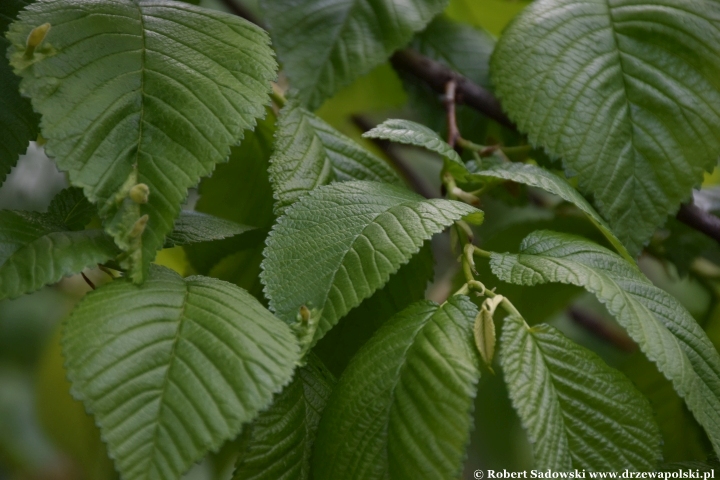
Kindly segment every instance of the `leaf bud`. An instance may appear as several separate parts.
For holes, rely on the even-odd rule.
[[[474,337],[477,349],[483,361],[490,367],[495,353],[496,337],[495,327],[493,319],[493,314],[483,306],[475,319],[474,328]]]
[[[309,309],[306,305],[302,305],[299,310],[297,318],[297,320],[302,322],[303,323],[308,323],[310,319],[311,315],[311,313]]]
[[[149,186],[143,183],[139,183],[132,187],[129,192],[129,196],[134,203],[140,204],[144,204],[148,202],[149,198],[150,191]]]
[[[26,43],[26,47],[25,56],[28,58],[32,58],[36,48],[43,42],[47,35],[51,27],[51,23],[45,23],[33,29],[28,36]]]
[[[147,225],[149,217],[146,213],[136,221],[133,226],[130,232],[129,237],[134,239],[142,235]]]

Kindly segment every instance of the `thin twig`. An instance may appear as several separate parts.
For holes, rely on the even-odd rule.
[[[391,163],[398,171],[411,187],[414,191],[426,198],[437,198],[438,196],[433,187],[421,176],[401,157],[394,150],[392,144],[388,141],[380,139],[369,139],[380,149],[381,149]],[[352,115],[352,122],[363,132],[367,132],[376,126],[371,121],[362,115]]]
[[[499,101],[492,93],[442,64],[409,49],[396,52],[391,58],[391,62],[396,69],[408,72],[423,81],[438,93],[444,94],[447,83],[453,79],[456,84],[456,97],[457,103],[468,105],[508,128],[515,130],[516,127],[503,111]]]
[[[446,83],[445,90],[445,95],[443,101],[446,110],[448,134],[447,143],[455,149],[457,141],[460,136],[456,116],[456,88],[457,84],[455,79],[451,79]]]
[[[408,49],[396,52],[390,60],[396,69],[407,71],[423,81],[439,93],[444,93],[447,82],[454,79],[456,83],[456,94],[458,103],[464,103],[511,129],[518,130],[513,122],[505,115],[499,102],[493,94],[447,67],[412,50]],[[720,219],[692,204],[685,204],[680,207],[676,218],[692,228],[701,232],[720,243]]]
[[[455,80],[456,102],[468,105],[504,126],[517,131],[516,126],[504,112],[499,101],[492,93],[442,64],[409,49],[396,52],[391,58],[391,62],[396,69],[411,73],[439,93],[444,94],[447,83],[451,80]],[[720,220],[710,213],[704,211],[693,205],[681,205],[676,218],[692,228],[701,232],[720,243]],[[223,4],[234,13],[259,26],[264,27],[261,21],[245,7],[233,0],[222,0]],[[400,162],[395,165],[410,183],[413,175],[404,163]]]
[[[96,290],[96,287],[92,281],[88,278],[84,272],[80,272],[84,280],[92,289],[92,290]]]

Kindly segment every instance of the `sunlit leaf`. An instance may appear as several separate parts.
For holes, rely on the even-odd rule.
[[[246,292],[226,282],[197,276],[184,279],[168,269],[152,266],[148,280],[140,287],[126,280],[117,280],[88,294],[68,319],[64,331],[63,348],[73,392],[94,415],[118,469],[125,480],[146,479],[175,480],[202,456],[238,434],[243,423],[250,421],[272,401],[272,396],[290,381],[298,356],[297,343],[287,326],[277,319]]]

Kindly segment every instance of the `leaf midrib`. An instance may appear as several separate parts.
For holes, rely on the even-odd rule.
[[[157,468],[156,461],[160,428],[161,424],[162,413],[164,409],[164,399],[170,383],[170,374],[174,364],[177,355],[176,350],[180,340],[184,317],[190,291],[188,283],[183,281],[182,284],[185,291],[178,316],[177,325],[177,329],[173,341],[170,354],[169,361],[162,384],[158,400],[158,409],[157,416],[153,430],[152,444],[148,460],[150,463],[150,468],[145,470],[144,479],[151,480],[150,474],[152,466]]]
[[[552,375],[544,354],[538,343],[537,343],[533,334],[533,329],[527,327],[523,319],[523,324],[520,328],[525,330],[524,334],[527,335],[527,341],[532,343],[537,350],[539,352],[542,364],[545,370],[545,374],[549,377],[548,382],[552,388],[551,395],[559,411],[559,417],[561,424],[561,433],[565,449],[567,453],[565,460],[569,462],[570,469],[572,467],[573,463],[569,440],[567,433],[566,419],[565,418],[557,389],[554,384]],[[541,440],[539,437],[536,441]]]
[[[637,164],[637,156],[639,153],[636,148],[635,139],[636,131],[636,123],[633,116],[632,109],[632,105],[628,93],[629,89],[625,65],[620,44],[615,26],[615,20],[611,3],[612,0],[605,0],[605,4],[607,8],[609,23],[609,27],[612,35],[622,80],[623,88],[623,97],[625,101],[626,117],[630,124],[629,141],[632,151],[632,172],[626,181],[632,180],[633,185],[638,183],[636,178]],[[597,173],[597,169],[601,162],[595,162],[598,164],[594,170],[593,176]],[[608,180],[607,185],[611,184]]]
[[[136,4],[137,5],[141,30],[141,41],[142,47],[140,73],[141,73],[140,92],[141,99],[140,106],[139,130],[138,134],[137,147],[135,154],[135,161],[134,166],[137,168],[140,155],[143,138],[144,128],[144,120],[146,97],[145,91],[146,71],[146,61],[147,49],[146,40],[145,23],[141,4],[138,0]]]

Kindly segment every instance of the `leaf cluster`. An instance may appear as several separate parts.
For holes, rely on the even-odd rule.
[[[655,399],[595,353],[547,323],[540,284],[572,285],[555,296],[563,308],[581,288],[595,296],[649,361],[649,372],[668,379],[673,412],[686,406],[716,454],[720,454],[720,355],[705,330],[676,298],[652,283],[636,260],[643,250],[696,272],[682,253],[658,253],[687,238],[676,234],[663,244],[656,233],[720,156],[720,4],[712,0],[614,1],[535,0],[499,37],[451,18],[462,3],[443,0],[262,0],[260,10],[268,30],[238,16],[171,0],[6,0],[0,7],[0,44],[8,58],[0,62],[0,183],[32,140],[40,139],[71,185],[56,196],[46,212],[0,210],[0,299],[15,298],[98,266],[110,280],[87,294],[64,322],[61,343],[73,394],[94,417],[113,463],[124,480],[175,480],[208,454],[223,447],[236,449],[233,479],[453,479],[461,476],[484,375],[499,376],[531,444],[535,468],[546,470],[647,471],[661,468],[667,424],[658,425]],[[381,78],[389,57],[407,46],[454,72],[441,99],[404,72],[402,80],[414,118],[387,119],[359,137],[323,118],[318,108],[370,71]],[[430,199],[412,191],[414,172],[393,160],[391,143],[423,150],[437,161],[443,196]],[[468,109],[455,111],[457,79],[471,80],[484,96],[494,89],[519,132]],[[438,303],[425,298],[436,254],[432,241],[448,229],[458,274]],[[188,264],[182,274],[156,264],[158,251],[181,246]],[[516,253],[484,250],[493,237],[508,250],[517,226],[527,229]],[[561,227],[564,214],[583,235],[528,227],[540,222]],[[712,247],[689,236],[692,260]],[[186,205],[190,189],[197,187],[201,199]]]

